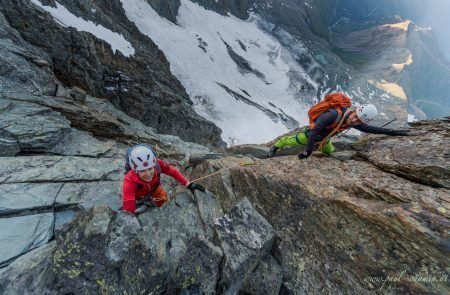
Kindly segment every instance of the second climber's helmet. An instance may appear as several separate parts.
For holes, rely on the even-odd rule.
[[[377,111],[376,107],[372,104],[364,104],[366,105],[362,105],[356,108],[356,112],[357,116],[363,123],[367,123],[374,119],[378,112]]]
[[[157,164],[156,159],[152,150],[145,146],[137,146],[135,147],[134,147],[130,154],[129,158],[129,162],[130,166],[135,172],[145,170],[153,167]]]

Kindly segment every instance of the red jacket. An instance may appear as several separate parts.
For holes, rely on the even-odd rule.
[[[147,195],[151,193],[157,188],[160,183],[160,176],[157,170],[155,168],[155,173],[152,180],[149,182],[145,182],[144,180],[140,179],[136,172],[133,170],[128,171],[124,178],[122,190],[122,198],[123,204],[122,209],[133,213],[135,212],[135,201],[141,197]],[[161,173],[167,174],[177,180],[181,185],[186,186],[189,184],[189,180],[182,175],[177,169],[161,160],[157,159],[157,161],[161,169]]]

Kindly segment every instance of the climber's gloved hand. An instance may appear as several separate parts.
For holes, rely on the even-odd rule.
[[[191,182],[187,187],[193,194],[195,190],[199,190],[203,192],[205,192],[205,188],[201,185]]]
[[[306,153],[300,153],[299,155],[298,153],[298,157],[300,160],[305,159],[306,159],[310,156]]]

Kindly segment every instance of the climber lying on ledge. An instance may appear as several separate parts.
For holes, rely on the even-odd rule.
[[[372,126],[367,124],[377,115],[377,110],[375,106],[371,104],[363,105],[356,108],[356,110],[350,110],[351,103],[350,98],[341,93],[334,93],[326,96],[325,99],[314,106],[308,112],[310,121],[310,125],[305,127],[297,134],[282,137],[271,147],[269,155],[272,158],[280,148],[299,145],[306,145],[306,152],[298,155],[299,159],[305,159],[309,157],[315,149],[320,150],[326,154],[330,154],[334,152],[334,147],[330,140],[331,137],[347,129],[354,128],[363,132],[376,134],[399,135],[407,136],[409,131],[401,130],[396,130]]]
[[[144,201],[150,202],[158,207],[162,206],[168,199],[167,193],[160,183],[160,176],[162,173],[170,176],[177,180],[182,185],[194,192],[194,190],[205,191],[204,187],[198,184],[191,182],[176,169],[172,166],[161,160],[156,158],[155,154],[149,146],[142,144],[130,148],[127,153],[125,166],[126,174],[124,178],[122,190],[122,200],[123,204],[122,209],[130,212],[134,214],[142,213],[147,207]],[[137,209],[136,210],[136,205],[140,205]]]

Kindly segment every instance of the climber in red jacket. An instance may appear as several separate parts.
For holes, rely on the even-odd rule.
[[[136,203],[145,200],[149,200],[158,207],[162,206],[168,199],[167,193],[160,183],[160,177],[161,173],[169,175],[178,181],[182,185],[194,192],[196,189],[201,191],[205,190],[203,186],[191,182],[172,166],[155,157],[154,153],[150,147],[146,145],[137,145],[129,151],[127,158],[126,170],[130,170],[126,174],[124,178],[122,190],[122,198],[123,204],[122,209],[130,212],[134,214],[141,212],[136,212]]]

